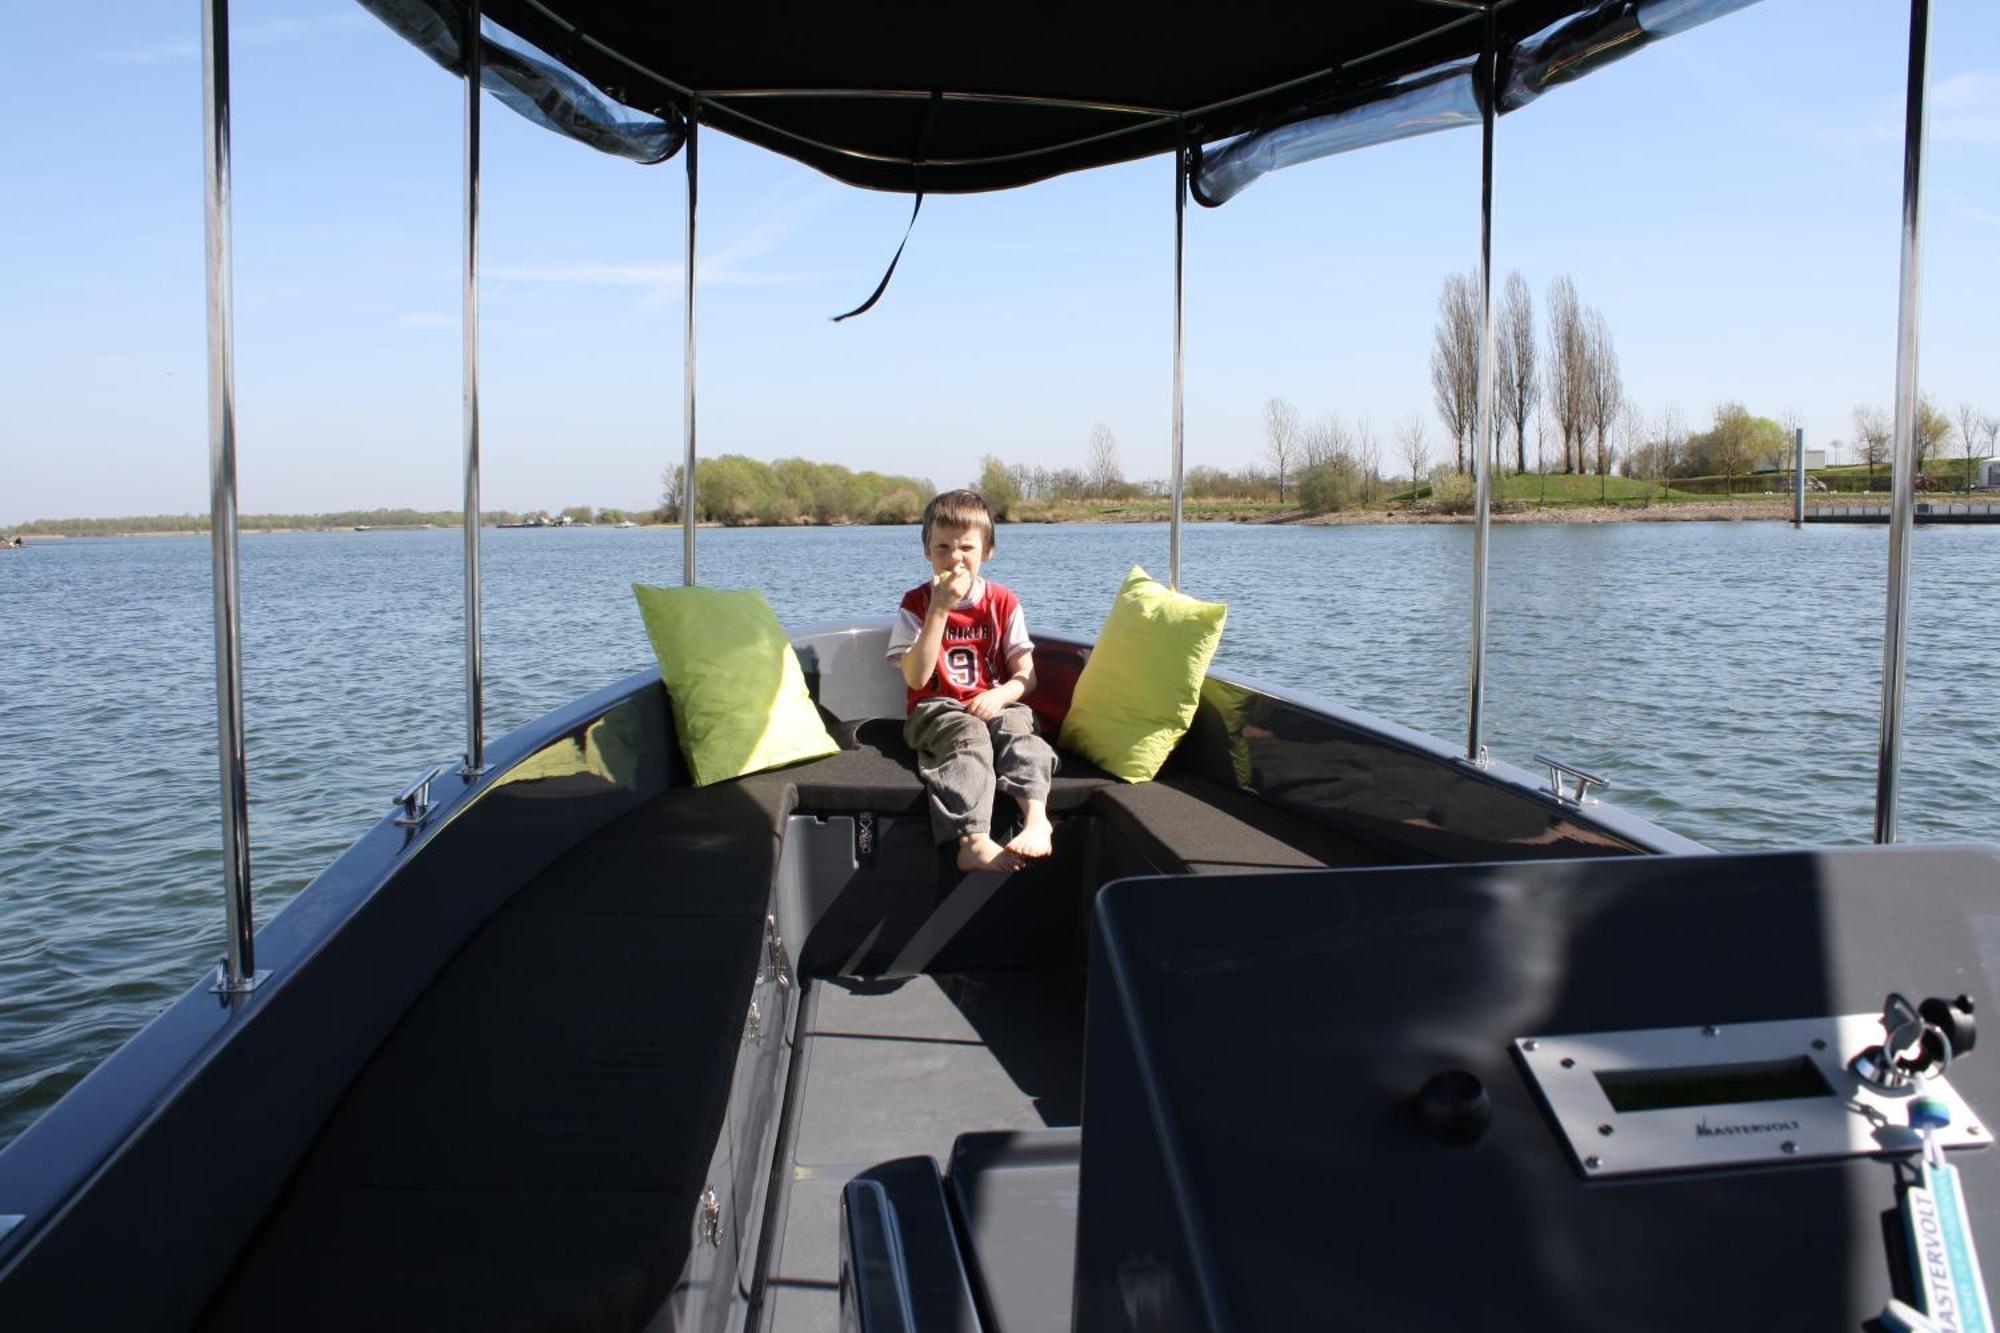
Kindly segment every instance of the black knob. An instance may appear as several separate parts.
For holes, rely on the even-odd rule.
[[[1483,1137],[1491,1123],[1493,1109],[1490,1097],[1481,1080],[1469,1071],[1453,1068],[1436,1074],[1425,1081],[1417,1094],[1417,1108],[1420,1121],[1428,1132],[1439,1141],[1454,1144],[1472,1144]]]
[[[1925,999],[1919,1007],[1919,1012],[1926,1022],[1937,1029],[1950,1042],[1953,1058],[1960,1058],[1970,1053],[1976,1043],[1976,1026],[1973,1014],[1974,1004],[1969,996],[1961,995],[1952,1000],[1933,997]]]

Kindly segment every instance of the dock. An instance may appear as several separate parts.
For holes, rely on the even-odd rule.
[[[1915,503],[1913,519],[1917,524],[2000,524],[2000,502],[1929,501]],[[1855,504],[1851,505],[1822,505],[1807,508],[1805,518],[1808,523],[1886,523],[1890,521],[1891,507],[1886,504]]]

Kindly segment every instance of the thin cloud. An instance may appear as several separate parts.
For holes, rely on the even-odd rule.
[[[1965,71],[1936,81],[1930,88],[1927,107],[1929,139],[1935,143],[1970,144],[2000,144],[2000,75],[1984,71]],[[1862,123],[1826,127],[1817,137],[1827,146],[1848,147],[1901,142],[1904,134],[1904,108],[1900,98],[1880,102]]]
[[[1954,75],[1940,81],[1931,90],[1930,106],[1933,136],[1942,141],[1961,143],[2000,144],[2000,74],[1974,71]]]
[[[231,27],[229,36],[232,47],[277,47],[320,36],[330,31],[350,30],[372,21],[368,15],[357,10],[353,12],[329,12],[307,16],[271,18]],[[202,45],[197,38],[166,41],[148,45],[95,52],[91,58],[104,63],[135,65],[175,63],[199,59]]]
[[[758,267],[760,261],[778,252],[806,220],[824,206],[832,191],[816,189],[804,192],[775,192],[752,210],[761,220],[716,248],[699,256],[696,277],[701,286],[769,286],[823,282],[831,275],[799,273]],[[497,266],[488,271],[497,279],[528,283],[623,287],[637,289],[645,305],[679,299],[684,280],[684,266],[677,262],[655,263],[585,263]]]

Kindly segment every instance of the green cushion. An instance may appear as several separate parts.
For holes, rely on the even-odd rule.
[[[1135,565],[1124,582],[1075,687],[1061,737],[1062,744],[1123,781],[1151,781],[1193,720],[1205,674],[1219,643],[1227,611],[1226,605],[1199,601],[1159,583]]]
[[[699,787],[790,763],[836,754],[839,748],[820,720],[794,652],[775,615],[759,591],[697,587],[662,588],[635,584],[633,589],[669,695],[680,746]]]

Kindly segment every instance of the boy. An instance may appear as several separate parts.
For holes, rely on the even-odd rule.
[[[970,490],[955,490],[933,497],[923,513],[922,539],[934,576],[903,596],[887,659],[899,665],[907,687],[905,739],[919,754],[919,770],[929,792],[932,827],[938,842],[955,841],[960,870],[1014,871],[1030,859],[1050,856],[1052,828],[1045,807],[1057,760],[1051,745],[1034,734],[1032,713],[1020,700],[1034,687],[1033,651],[1018,600],[1010,590],[979,575],[994,548],[993,517],[983,498]],[[991,835],[995,787],[1019,803],[1024,821],[1020,832],[1003,847]]]

